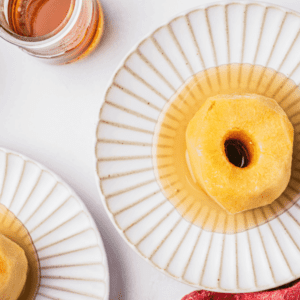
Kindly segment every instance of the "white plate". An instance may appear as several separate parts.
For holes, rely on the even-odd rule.
[[[299,85],[300,79],[300,17],[297,13],[278,7],[244,1],[237,3],[224,3],[195,9],[181,15],[158,29],[133,49],[118,69],[106,93],[105,100],[100,112],[96,136],[97,181],[108,213],[117,230],[130,246],[149,262],[160,270],[182,282],[201,288],[223,292],[251,292],[276,287],[300,277],[300,203],[298,203],[300,182],[299,165],[299,103],[290,103],[283,100],[281,104],[295,127],[295,145],[292,178],[286,191],[281,197],[287,203],[280,215],[276,215],[266,223],[239,233],[227,234],[209,231],[186,221],[172,204],[165,197],[155,176],[152,153],[154,130],[162,110],[174,93],[193,75],[203,70],[222,65],[236,63],[254,64],[268,67],[284,74]]]
[[[109,274],[106,256],[103,244],[95,223],[83,203],[65,183],[53,173],[34,161],[14,152],[0,148],[0,202],[11,210],[25,226],[30,233],[40,259],[41,273],[40,287],[36,299],[40,300],[48,299],[81,300],[100,299],[107,300],[109,292]]]

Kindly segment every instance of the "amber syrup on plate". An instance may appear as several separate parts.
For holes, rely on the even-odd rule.
[[[260,66],[247,64],[231,64],[208,69],[197,74],[188,80],[173,96],[163,110],[156,126],[153,147],[153,155],[156,177],[165,196],[176,208],[179,213],[188,221],[208,231],[224,233],[237,233],[257,226],[271,220],[289,208],[298,200],[300,188],[300,162],[298,158],[300,122],[300,89],[295,83],[284,75],[271,69]],[[271,204],[263,207],[239,213],[234,215],[230,214],[209,197],[194,179],[190,169],[187,157],[185,132],[189,122],[208,97],[220,94],[244,94],[246,93],[257,94],[275,99],[284,110],[294,127],[294,151],[292,165],[292,175],[288,186],[282,195]]]

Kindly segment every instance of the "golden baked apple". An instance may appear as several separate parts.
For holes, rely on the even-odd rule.
[[[24,252],[22,248],[12,241],[3,235],[0,234],[0,300],[17,300],[22,291],[26,281],[28,265],[27,259]]]
[[[186,144],[192,170],[197,181],[209,196],[230,213],[234,214],[242,211],[252,209],[269,204],[281,195],[287,186],[290,178],[293,143],[293,127],[285,113],[275,100],[254,94],[234,95],[220,95],[208,98],[204,104],[189,123],[186,132]]]

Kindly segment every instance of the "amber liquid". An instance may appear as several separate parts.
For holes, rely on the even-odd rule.
[[[52,34],[56,34],[61,31],[70,19],[74,9],[75,4],[75,0],[10,0],[8,7],[8,18],[9,24],[12,30],[19,35],[29,37],[41,37],[51,33]],[[81,28],[76,28],[71,30],[86,31],[82,40],[67,52],[74,52],[69,62],[75,61],[88,55],[97,45],[101,37],[103,30],[103,15],[101,7],[98,1],[96,1],[97,5],[90,24],[87,29]],[[72,40],[68,42],[72,43]]]
[[[47,34],[59,28],[62,23],[70,16],[73,10],[74,4],[74,0],[38,0],[34,1],[22,0],[15,1],[10,1],[9,4],[9,12],[8,10],[10,24],[14,32],[20,35],[32,37],[39,37]]]
[[[161,114],[155,130],[153,156],[156,176],[163,192],[166,197],[186,220],[208,231],[224,233],[237,233],[255,227],[272,219],[292,206],[298,199],[300,188],[300,161],[298,157],[300,124],[300,89],[294,82],[282,74],[267,68],[246,64],[232,64],[209,69],[199,73],[185,83],[169,101]],[[185,135],[187,126],[189,122],[208,97],[220,94],[234,94],[252,93],[261,95],[275,99],[285,111],[294,127],[294,146],[291,178],[288,186],[282,195],[271,204],[263,207],[239,213],[234,215],[230,214],[209,197],[196,181],[191,173],[187,156]]]
[[[0,234],[2,234],[20,246],[24,250],[28,263],[28,272],[26,282],[22,292],[18,300],[31,300],[35,299],[38,291],[40,280],[40,266],[38,256],[30,235],[29,233],[22,223],[16,218],[14,214],[7,209],[4,205],[0,204]]]

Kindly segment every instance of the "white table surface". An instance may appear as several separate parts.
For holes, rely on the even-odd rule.
[[[26,54],[16,47],[0,39],[0,146],[19,152],[43,164],[56,173],[73,188],[84,202],[94,218],[103,240],[107,255],[110,271],[110,300],[178,300],[195,289],[166,276],[146,262],[132,250],[119,235],[107,216],[98,193],[95,177],[94,141],[99,110],[108,84],[118,65],[131,48],[160,25],[170,20],[174,15],[199,5],[213,3],[214,1],[202,0],[101,0],[105,16],[105,31],[101,43],[94,53],[86,59],[71,65],[59,66],[48,65]],[[265,2],[282,5],[300,12],[300,0],[265,0]]]

